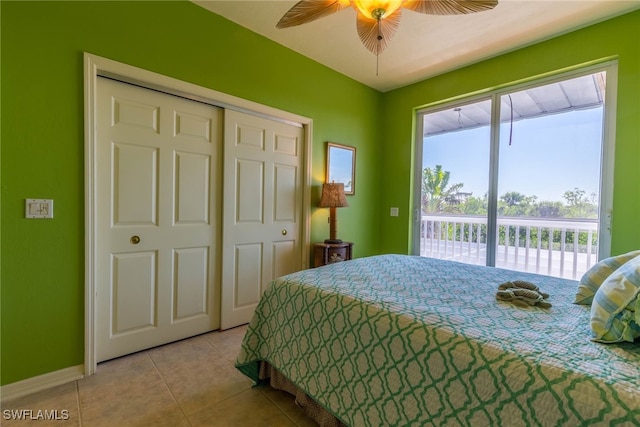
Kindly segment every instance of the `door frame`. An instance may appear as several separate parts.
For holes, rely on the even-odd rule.
[[[97,204],[96,171],[97,162],[96,153],[96,122],[97,80],[99,76],[107,77],[153,90],[159,91],[221,108],[239,111],[258,116],[299,126],[304,128],[302,185],[303,189],[301,217],[299,268],[304,268],[309,257],[311,209],[311,178],[313,121],[309,118],[267,106],[153,72],[84,52],[84,115],[85,127],[84,132],[85,170],[84,174],[85,184],[84,194],[85,226],[85,313],[84,373],[88,376],[95,373],[97,369],[96,338],[97,319],[96,300],[96,224]]]

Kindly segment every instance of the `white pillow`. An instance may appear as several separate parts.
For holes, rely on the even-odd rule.
[[[640,250],[636,250],[628,253],[604,259],[599,262],[589,269],[582,277],[579,283],[574,304],[590,305],[597,290],[606,279],[620,267],[630,260],[640,256]]]
[[[636,257],[619,268],[604,281],[595,294],[591,308],[591,318],[592,340],[605,343],[612,343],[624,341],[634,342],[640,335],[640,257]]]

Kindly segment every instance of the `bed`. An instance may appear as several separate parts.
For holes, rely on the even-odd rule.
[[[235,366],[258,384],[271,377],[309,399],[338,425],[359,426],[433,426],[456,425],[529,426],[640,425],[640,343],[601,344],[590,340],[589,307],[573,304],[577,281],[421,257],[401,255],[381,255],[334,264],[287,275],[273,281],[263,295],[248,327]],[[498,284],[515,280],[528,280],[550,294],[551,308],[521,307],[495,299]]]

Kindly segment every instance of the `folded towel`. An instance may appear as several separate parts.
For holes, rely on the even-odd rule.
[[[549,308],[553,305],[547,302],[540,292],[531,289],[513,288],[509,288],[507,289],[500,289],[497,291],[496,298],[501,301],[511,302],[512,304],[520,307],[537,306],[544,308]]]
[[[498,287],[499,290],[504,290],[511,289],[515,288],[524,289],[535,291],[539,293],[545,299],[549,297],[549,294],[545,293],[540,290],[538,286],[530,282],[521,280],[516,280],[514,281],[509,281],[501,284]]]

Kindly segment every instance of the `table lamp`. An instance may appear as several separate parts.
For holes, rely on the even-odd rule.
[[[337,222],[336,207],[347,207],[348,205],[344,190],[344,183],[324,183],[322,189],[322,194],[319,206],[324,208],[328,207],[330,210],[329,222],[330,226],[330,238],[325,240],[324,243],[331,244],[342,243],[342,240],[337,238]]]

